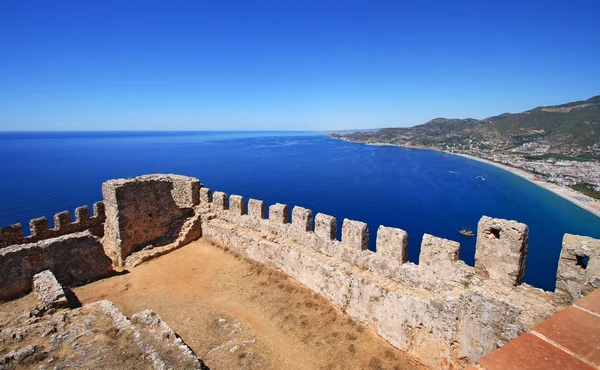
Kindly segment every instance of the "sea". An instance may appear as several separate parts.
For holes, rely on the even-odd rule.
[[[45,216],[51,221],[55,213],[94,203],[102,199],[101,184],[108,179],[127,178],[150,173],[173,173],[197,177],[209,189],[264,200],[266,204],[285,203],[292,207],[297,205],[337,217],[339,229],[344,218],[367,222],[370,234],[370,248],[375,250],[375,235],[379,225],[401,228],[409,233],[409,261],[418,263],[421,239],[424,233],[457,241],[461,244],[460,258],[470,265],[474,264],[475,238],[461,236],[458,231],[466,226],[476,231],[478,221],[483,215],[514,220],[527,224],[530,231],[525,283],[547,290],[553,290],[563,234],[570,233],[600,238],[600,219],[552,193],[502,169],[465,158],[436,151],[385,146],[370,146],[333,139],[321,133],[303,132],[214,132],[0,132],[0,227],[20,222],[26,230],[30,219]]]

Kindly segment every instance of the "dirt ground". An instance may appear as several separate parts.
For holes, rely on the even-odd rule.
[[[147,308],[154,310],[169,324],[211,369],[426,369],[423,365],[376,336],[371,330],[344,316],[328,302],[277,270],[246,260],[230,252],[225,251],[201,239],[185,247],[137,267],[130,272],[74,289],[75,294],[83,304],[102,299],[109,299],[128,317]]]

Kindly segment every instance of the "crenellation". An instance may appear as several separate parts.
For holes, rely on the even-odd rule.
[[[563,304],[571,304],[596,289],[600,288],[600,240],[587,237],[569,234],[565,234],[563,239],[562,246],[557,272],[556,291],[556,300]]]
[[[54,220],[54,227],[53,231],[59,232],[66,231],[69,227],[71,224],[71,217],[69,212],[67,211],[63,211],[54,215],[53,222]]]
[[[213,204],[217,210],[222,211],[222,210],[226,210],[229,208],[227,195],[224,192],[216,191],[213,194]]]
[[[376,235],[376,252],[369,250],[369,231],[366,223],[344,219],[339,242],[336,218],[319,212],[314,218],[311,210],[296,205],[291,211],[287,205],[278,203],[270,206],[268,215],[263,201],[217,192],[212,193],[196,179],[173,175],[149,175],[131,179],[109,180],[102,185],[103,202],[94,203],[94,217],[90,217],[87,205],[75,210],[76,222],[71,223],[69,212],[60,212],[55,217],[55,229],[49,229],[46,217],[30,220],[31,236],[24,238],[21,226],[17,224],[0,230],[0,271],[9,271],[10,276],[0,274],[0,287],[11,286],[10,291],[0,289],[0,297],[14,297],[31,289],[29,277],[43,269],[58,269],[57,278],[79,282],[108,273],[110,264],[120,265],[147,252],[154,256],[170,251],[173,245],[182,246],[201,236],[256,261],[276,267],[317,293],[328,299],[345,313],[363,322],[395,346],[415,356],[432,368],[461,368],[531,328],[563,306],[600,287],[600,240],[566,234],[557,273],[556,292],[546,292],[522,283],[528,242],[528,227],[515,221],[482,217],[478,224],[474,268],[459,260],[460,243],[427,234],[423,234],[418,265],[408,261],[408,232],[398,228],[379,226]],[[77,261],[73,266],[62,266],[64,260]],[[24,270],[15,262],[25,259]],[[85,262],[86,271],[78,267]]]
[[[269,206],[269,220],[277,224],[289,224],[289,209],[287,205],[279,203]]]
[[[248,214],[251,218],[255,219],[262,220],[266,219],[266,210],[264,201],[260,200],[253,199],[251,198],[248,202]]]
[[[87,225],[90,221],[90,214],[88,206],[80,206],[82,207],[77,207],[75,210],[75,223],[80,225],[83,224]]]
[[[477,273],[505,285],[512,286],[521,284],[524,276],[528,241],[528,229],[527,225],[514,221],[499,219],[494,219],[483,215],[478,224],[475,259],[475,269]]]
[[[292,223],[293,227],[296,231],[303,232],[310,232],[313,228],[313,224],[312,211],[303,207],[295,206],[292,211]]]
[[[387,227],[382,225],[377,229],[376,244],[376,251],[378,256],[387,260],[391,260],[399,264],[403,264],[407,262],[408,256],[408,233],[402,229]]]
[[[212,193],[210,189],[205,187],[201,187],[200,190],[200,202],[204,204],[209,204],[213,202]]]
[[[433,368],[461,368],[466,362],[475,360],[525,331],[554,312],[556,305],[551,299],[552,295],[526,285],[514,287],[474,274],[474,268],[459,260],[460,243],[426,234],[423,239],[419,266],[406,261],[407,232],[399,229],[382,227],[378,230],[377,252],[368,251],[368,229],[366,223],[344,219],[341,242],[331,238],[335,229],[335,218],[320,214],[315,217],[314,233],[295,229],[294,214],[290,225],[282,223],[284,205],[274,205],[268,222],[248,223],[244,217],[232,218],[226,213],[203,221],[203,236],[209,240],[242,254],[256,261],[279,268],[298,281],[330,300],[346,313],[377,330],[378,334],[395,346],[414,355]],[[268,230],[278,235],[271,239],[268,234],[254,232]]]
[[[104,202],[100,201],[93,204],[93,214],[94,212],[93,218],[100,220],[101,220],[103,223],[106,218],[105,207]]]
[[[245,201],[243,197],[239,195],[231,195],[229,198],[229,210],[233,215],[240,216],[246,214],[246,206]]]
[[[22,228],[20,224],[2,228],[0,240],[0,248],[7,247],[13,245],[37,242],[46,239],[83,231],[89,231],[94,235],[99,236],[103,236],[103,224],[106,218],[103,201],[94,203],[94,217],[90,217],[88,205],[75,208],[75,222],[72,222],[70,211],[63,211],[55,214],[53,218],[54,227],[50,229],[49,222],[46,217],[42,217],[30,220],[29,225],[30,232],[28,236],[24,236]]]
[[[446,239],[441,238],[428,234],[424,234],[423,236],[419,258],[419,267],[428,267],[437,269],[445,265],[452,264],[458,261],[460,249],[460,243]]]
[[[344,219],[342,226],[342,236],[341,243],[343,248],[350,251],[361,251],[368,250],[369,235],[368,230],[367,224],[363,222]]]
[[[23,230],[21,224],[17,223],[3,228],[1,230],[1,237],[2,243],[0,247],[7,247],[11,245],[18,244],[22,244],[24,239]]]
[[[50,233],[48,221],[46,217],[40,217],[35,219],[30,220],[29,226],[30,228],[30,233],[31,239],[40,240],[48,237]]]
[[[315,234],[324,240],[329,241],[336,240],[337,236],[337,222],[335,217],[326,214],[318,213],[315,218]]]
[[[203,184],[197,179],[195,179],[188,184],[187,179],[183,181],[186,185],[186,187],[189,186],[189,194],[190,202],[189,206],[196,206],[200,204],[200,190],[203,186]]]

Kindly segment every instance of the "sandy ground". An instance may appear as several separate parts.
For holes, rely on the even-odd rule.
[[[112,277],[73,290],[83,304],[101,299],[109,299],[128,317],[147,308],[155,310],[212,369],[426,369],[422,365],[378,337],[371,330],[344,316],[328,302],[277,270],[246,260],[212,245],[202,239],[178,250],[137,267],[129,273]]]

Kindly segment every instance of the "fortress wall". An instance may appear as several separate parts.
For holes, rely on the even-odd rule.
[[[69,285],[74,284],[82,284],[108,275],[113,272],[111,260],[105,254],[100,240],[89,231],[84,231],[42,240],[32,243],[10,246],[0,250],[0,301],[17,297],[32,290],[32,279],[34,275],[44,270],[51,270],[61,284]]]
[[[126,258],[132,253],[148,246],[161,246],[174,242],[186,220],[193,216],[194,212],[193,207],[199,203],[201,185],[198,179],[185,176],[156,174],[142,176],[131,179],[124,179],[110,180],[102,184],[102,189],[107,217],[104,229],[104,238],[103,242],[106,252],[117,265],[123,265]]]
[[[478,225],[474,268],[459,260],[460,243],[427,234],[422,236],[419,265],[407,261],[409,235],[402,229],[382,226],[371,236],[365,223],[346,219],[342,221],[341,235],[337,235],[337,220],[332,216],[278,203],[267,207],[263,201],[211,191],[194,178],[174,175],[147,175],[132,179],[110,180],[103,184],[104,203],[95,203],[93,218],[86,207],[76,209],[76,222],[71,223],[67,211],[54,217],[55,229],[49,229],[45,217],[30,222],[31,235],[24,238],[20,224],[1,229],[0,253],[0,300],[12,298],[31,290],[31,278],[37,272],[50,269],[62,284],[79,284],[110,274],[111,262],[122,265],[128,256],[132,266],[186,244],[202,236],[219,245],[232,249],[251,259],[280,269],[315,292],[327,298],[341,310],[369,326],[396,347],[413,355],[432,368],[455,369],[471,363],[531,328],[557,311],[600,286],[600,240],[566,234],[558,267],[556,292],[545,292],[522,283],[527,253],[528,229],[526,225],[513,221],[482,217]],[[369,237],[376,237],[376,252],[368,250]],[[131,253],[150,245],[143,253]]]
[[[459,260],[460,243],[425,234],[422,239],[419,265],[407,261],[408,234],[400,229],[381,226],[377,231],[376,253],[367,249],[369,232],[365,223],[345,219],[342,224],[341,241],[336,238],[336,218],[318,213],[313,220],[312,211],[297,206],[291,210],[284,204],[271,205],[266,219],[264,201],[250,199],[247,204],[242,196],[231,196],[201,188],[202,233],[204,237],[217,244],[234,250],[254,260],[280,269],[312,290],[330,300],[343,311],[371,327],[382,337],[398,348],[408,352],[433,368],[461,368],[518,336],[554,313],[567,303],[560,299],[559,283],[556,294],[522,284],[527,249],[528,227],[517,222],[483,217],[478,224],[476,266],[472,267]],[[571,285],[594,287],[600,275],[596,270],[600,246],[588,247],[600,241],[585,239],[589,258],[587,272],[579,275],[558,272],[558,280],[569,280]],[[566,241],[581,248],[582,239],[566,237]],[[571,260],[564,259],[565,266],[581,268]],[[574,248],[565,243],[563,253]]]
[[[90,231],[93,235],[102,236],[104,231],[103,225],[106,218],[104,206],[103,202],[98,202],[93,205],[93,217],[90,217],[90,213],[87,206],[79,207],[75,209],[75,222],[71,222],[71,216],[69,212],[65,211],[58,213],[54,216],[54,228],[50,228],[48,220],[44,217],[34,219],[29,222],[30,236],[24,237],[22,226],[18,224],[11,225],[0,229],[0,248],[5,248],[13,245],[34,243],[43,240],[83,231]]]

